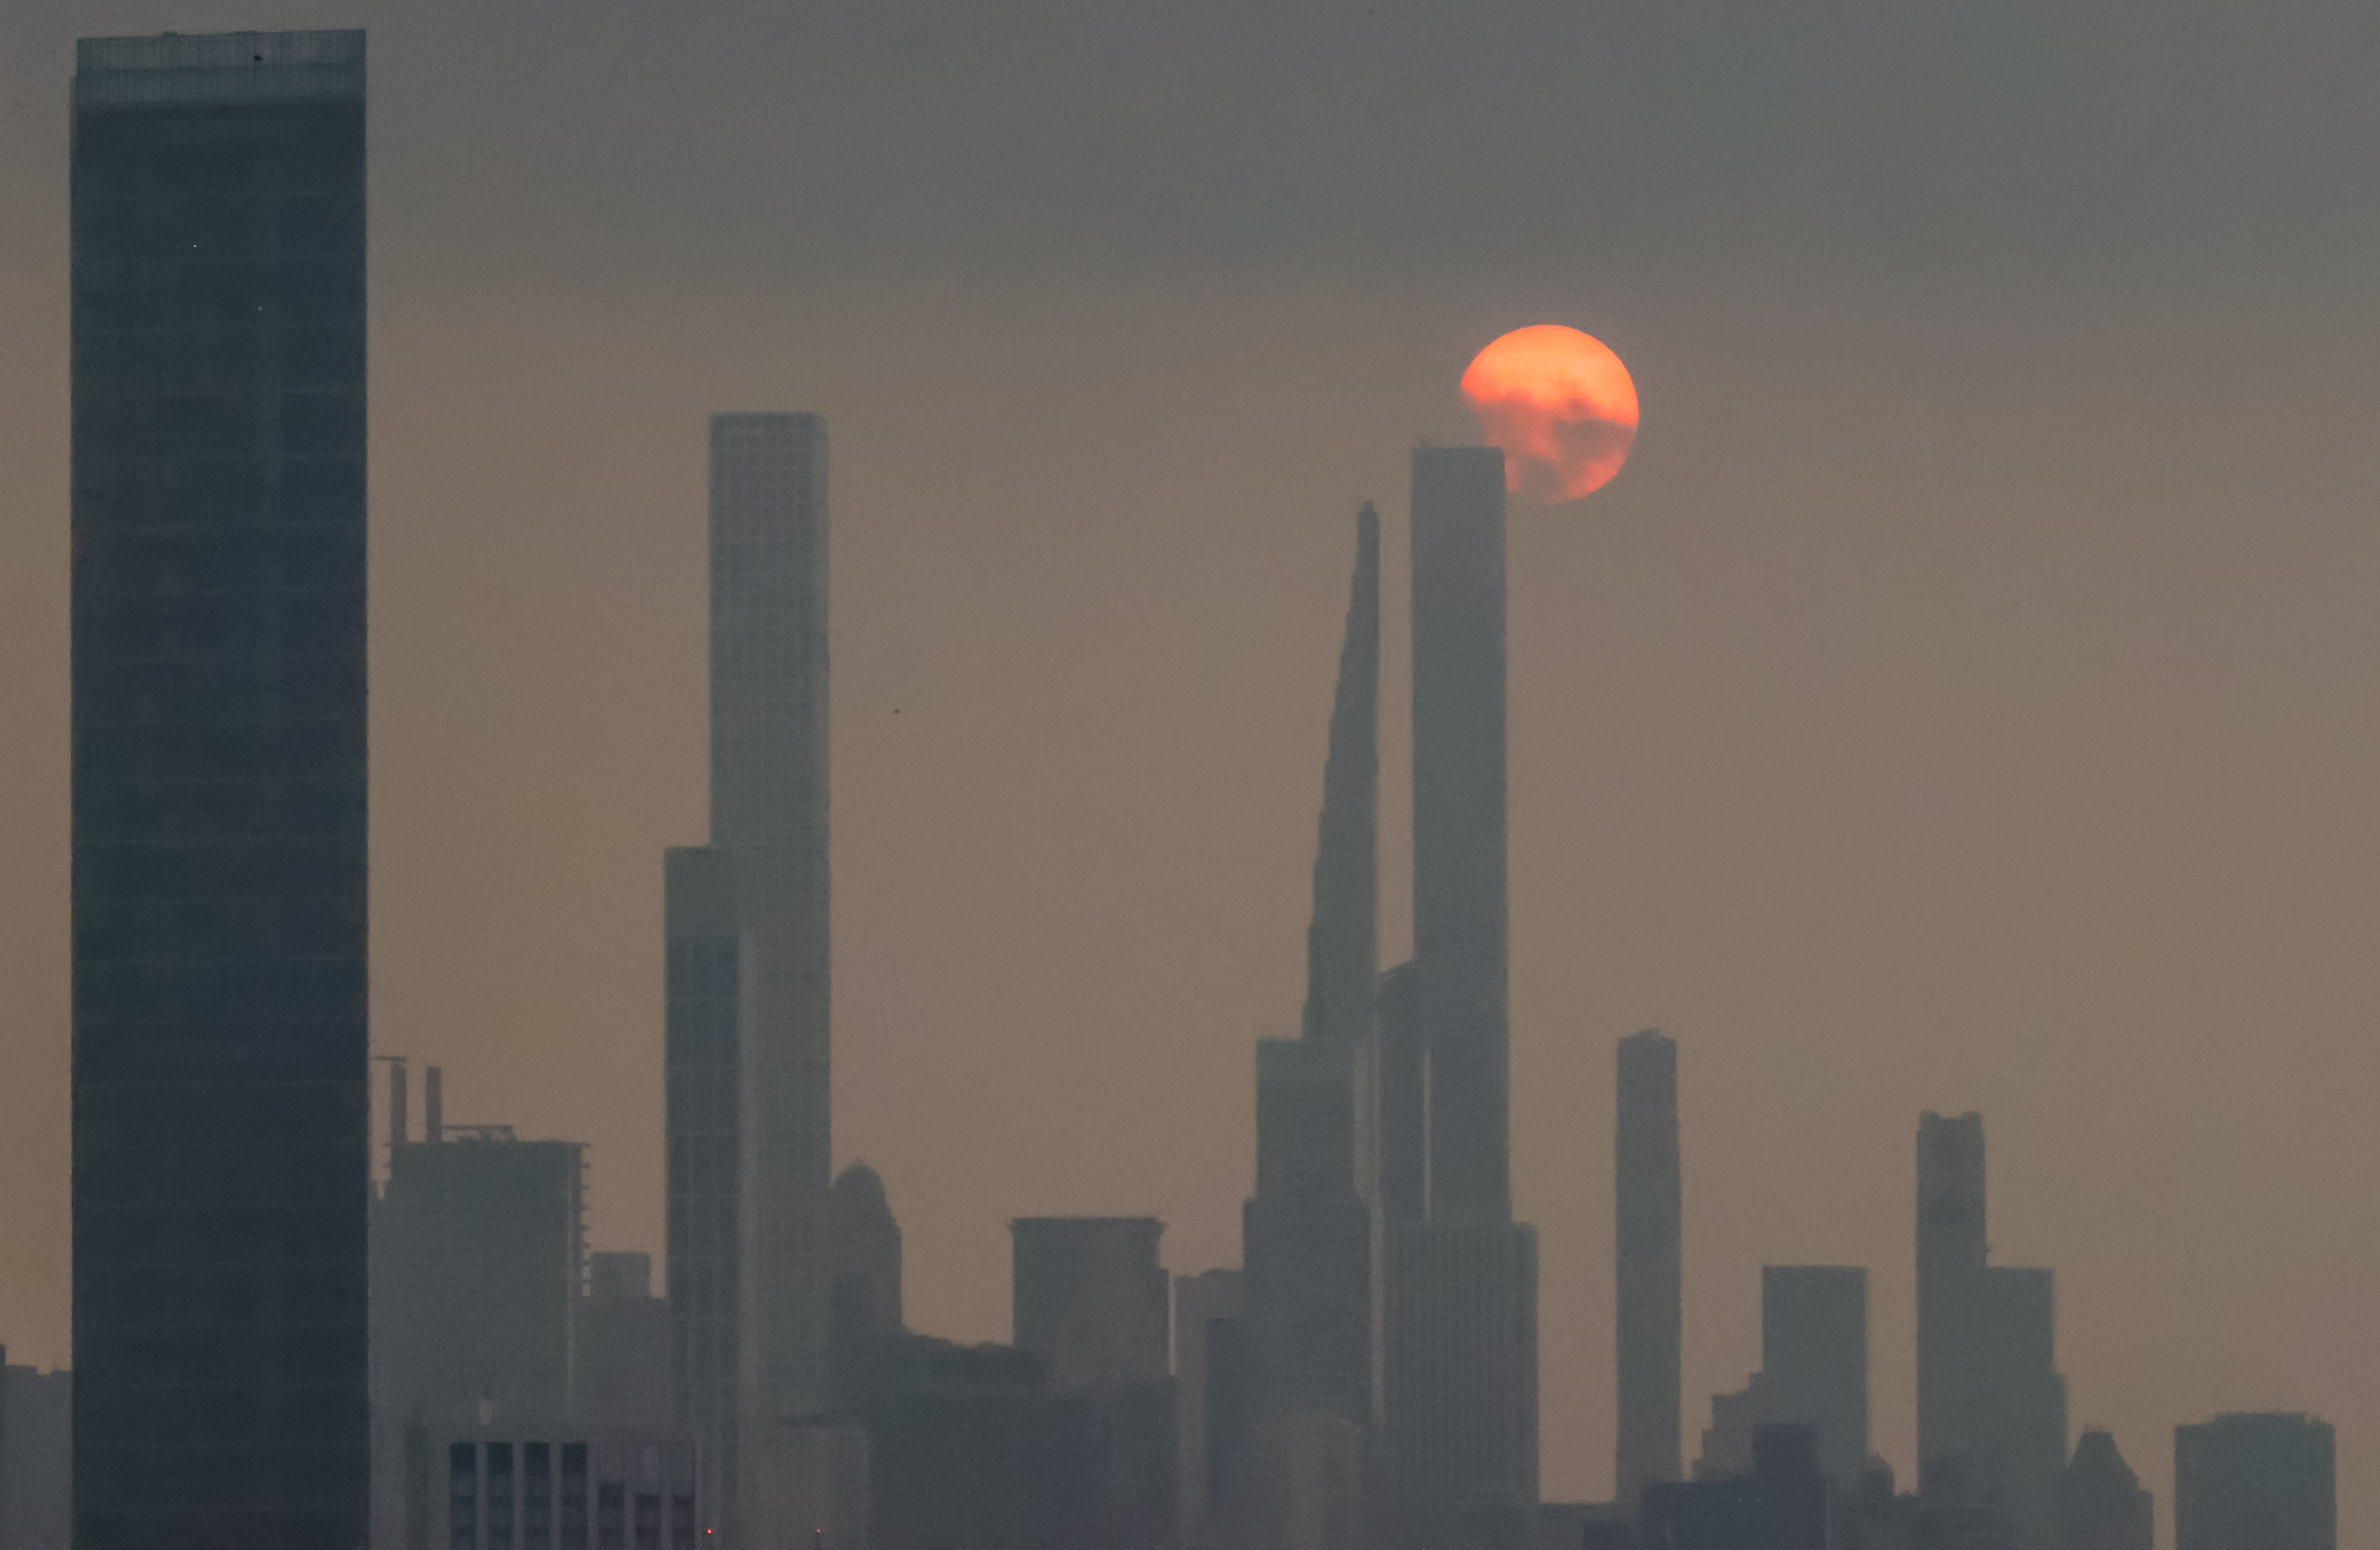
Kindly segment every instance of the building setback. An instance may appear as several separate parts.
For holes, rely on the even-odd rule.
[[[368,1516],[364,42],[360,31],[84,39],[74,80],[72,171],[73,1153],[76,1541],[111,1550],[266,1545],[354,1550]]]
[[[1681,1478],[1682,1243],[1682,1180],[1675,1042],[1655,1029],[1619,1041],[1617,1058],[1615,1153],[1616,1402],[1615,1500],[1632,1511],[1645,1485]]]
[[[2301,1413],[2229,1413],[2203,1423],[2177,1427],[2175,1438],[2175,1550],[2337,1550],[2335,1436],[2332,1425]]]

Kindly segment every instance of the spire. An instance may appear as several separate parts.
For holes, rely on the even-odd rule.
[[[1308,941],[1308,986],[1302,1027],[1305,1037],[1360,1041],[1370,1033],[1376,975],[1378,730],[1379,663],[1379,523],[1375,508],[1366,502],[1356,517],[1357,550],[1328,745]]]

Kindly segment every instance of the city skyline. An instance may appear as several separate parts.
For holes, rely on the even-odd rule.
[[[1814,299],[1764,326],[1756,291],[1696,325],[1685,281],[1464,283],[1340,302],[1345,321],[1438,310],[1330,357],[1292,319],[1328,303],[1290,281],[1210,283],[1217,333],[1073,309],[1014,280],[923,302],[870,358],[868,327],[803,320],[843,305],[880,328],[903,309],[844,276],[790,297],[724,276],[700,303],[638,301],[616,320],[583,287],[527,303],[510,362],[465,345],[521,297],[489,291],[428,306],[422,243],[375,215],[376,277],[377,473],[399,449],[376,527],[376,868],[377,1048],[456,1065],[528,1132],[593,1139],[598,1243],[658,1250],[657,1127],[606,1095],[657,1081],[659,890],[652,851],[704,833],[683,759],[688,628],[686,442],[722,404],[821,408],[867,525],[837,613],[859,643],[838,660],[841,817],[844,1017],[856,1017],[835,1157],[876,1162],[903,1204],[921,1327],[998,1334],[996,1221],[1056,1211],[1157,1213],[1176,1271],[1232,1264],[1231,1206],[1245,1193],[1250,1035],[1294,1026],[1311,791],[1347,509],[1369,493],[1389,515],[1389,593],[1400,591],[1399,464],[1412,437],[1468,439],[1450,382],[1464,354],[1505,323],[1560,314],[1617,341],[1648,383],[1641,460],[1589,509],[1515,513],[1515,803],[1514,1011],[1516,1212],[1547,1236],[1548,1494],[1594,1496],[1608,1455],[1604,1038],[1658,1021],[1689,1049],[1686,1395],[1732,1388],[1756,1360],[1758,1263],[1872,1265],[1878,1445],[1910,1470],[1906,1126],[1923,1108],[1992,1119],[2007,1262],[2054,1265],[2075,1421],[2107,1421],[2161,1499],[2169,1465],[2143,1426],[2272,1403],[2338,1420],[2350,1521],[2365,1426],[2309,1337],[2346,1273],[2264,1274],[2325,1219],[2370,1236],[2320,1139],[2345,1127],[2362,990],[2347,945],[2362,900],[2319,820],[2351,818],[2370,775],[2348,721],[2369,639],[2350,617],[2359,540],[2310,516],[2275,551],[2242,560],[2218,516],[2313,496],[2329,418],[2253,403],[2235,467],[2149,467],[2180,446],[2155,369],[2177,349],[2147,304],[2098,326],[2110,363],[2075,368],[2034,315],[2017,336],[2069,363],[2045,407],[2013,402],[2043,371],[1977,345],[1995,329],[1883,297],[1878,310],[1974,361],[1888,403],[1908,360]],[[1121,422],[1087,386],[1135,336],[1187,361],[1155,418],[1235,432],[1255,466]],[[428,377],[445,357],[475,364],[460,402],[553,392],[584,423],[532,415],[518,443],[432,406]],[[1092,1111],[969,1116],[987,1078],[1052,1062],[1084,1072]],[[62,1296],[12,1274],[0,1288],[14,1359],[62,1355]],[[35,927],[11,938],[24,1025],[55,1033],[61,963]],[[11,1237],[56,1242],[57,1155],[26,1140]],[[27,823],[0,837],[26,879],[0,920],[32,922],[60,868]],[[983,405],[1019,348],[1040,341],[1056,362],[1039,403]],[[21,613],[27,725],[55,724],[39,611]],[[1775,330],[1816,329],[1825,411],[1774,406],[1806,371]],[[1019,896],[1099,963],[1080,976],[999,909]],[[1265,412],[1226,413],[1232,385],[1277,365],[1285,341],[1305,355]],[[547,377],[610,359],[661,367],[616,398]],[[2221,1309],[2258,1295],[2297,1311],[2286,1328],[2227,1335]],[[935,323],[958,321],[956,366],[907,408]],[[2094,426],[2145,432],[2130,454],[2058,437],[2078,405]],[[12,606],[58,557],[13,531]],[[1122,1110],[1151,1081],[1214,1132]],[[7,762],[55,786],[56,738]],[[2214,1243],[2204,1285],[2158,1299]],[[747,344],[707,314],[767,318]],[[2201,359],[2247,355],[2230,322]],[[1756,452],[1806,459],[1765,483]],[[1407,861],[1384,841],[1384,896]],[[1826,471],[1883,448],[1882,470]],[[1380,961],[1404,956],[1390,911]],[[2166,1353],[2214,1348],[2194,1374]]]

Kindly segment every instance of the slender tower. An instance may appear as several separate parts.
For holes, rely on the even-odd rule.
[[[1536,1249],[1534,1229],[1512,1221],[1510,1187],[1506,878],[1504,462],[1497,448],[1421,449],[1413,462],[1413,641],[1415,937],[1411,1010],[1427,1047],[1427,1216],[1389,1231],[1383,1306],[1389,1471],[1397,1517],[1415,1544],[1519,1530],[1537,1492]],[[1401,1138],[1388,1155],[1409,1156]]]
[[[1278,1495],[1297,1412],[1318,1412],[1368,1428],[1374,1403],[1373,1255],[1377,1165],[1374,1147],[1373,1043],[1377,946],[1377,715],[1379,667],[1379,553],[1378,515],[1367,503],[1356,518],[1357,549],[1329,739],[1308,939],[1309,975],[1302,1038],[1260,1041],[1257,1068],[1257,1188],[1244,1213],[1245,1314],[1254,1360],[1252,1395],[1268,1489]]]
[[[74,1541],[112,1550],[271,1545],[279,1550],[352,1550],[366,1540],[370,1473],[366,1316],[368,1198],[364,36],[343,30],[82,40],[72,93]]]
[[[1618,1043],[1615,1161],[1616,1387],[1618,1417],[1614,1499],[1632,1510],[1645,1485],[1681,1479],[1682,1183],[1675,1042],[1656,1030],[1646,1030]]]
[[[828,748],[828,475],[825,423],[815,414],[748,413],[712,416],[710,430],[711,845],[668,854],[668,1120],[675,1410],[703,1443],[722,1538],[731,1548],[754,1543],[782,1502],[792,1453],[815,1443],[792,1433],[828,1405],[832,1277],[829,1241],[831,1011]]]

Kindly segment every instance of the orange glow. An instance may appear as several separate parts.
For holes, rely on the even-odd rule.
[[[1505,452],[1509,490],[1548,504],[1578,499],[1602,487],[1615,476],[1629,456],[1640,417],[1635,387],[1624,364],[1606,345],[1581,331],[1557,324],[1541,324],[1508,333],[1483,348],[1467,369],[1460,384],[1488,441]]]

